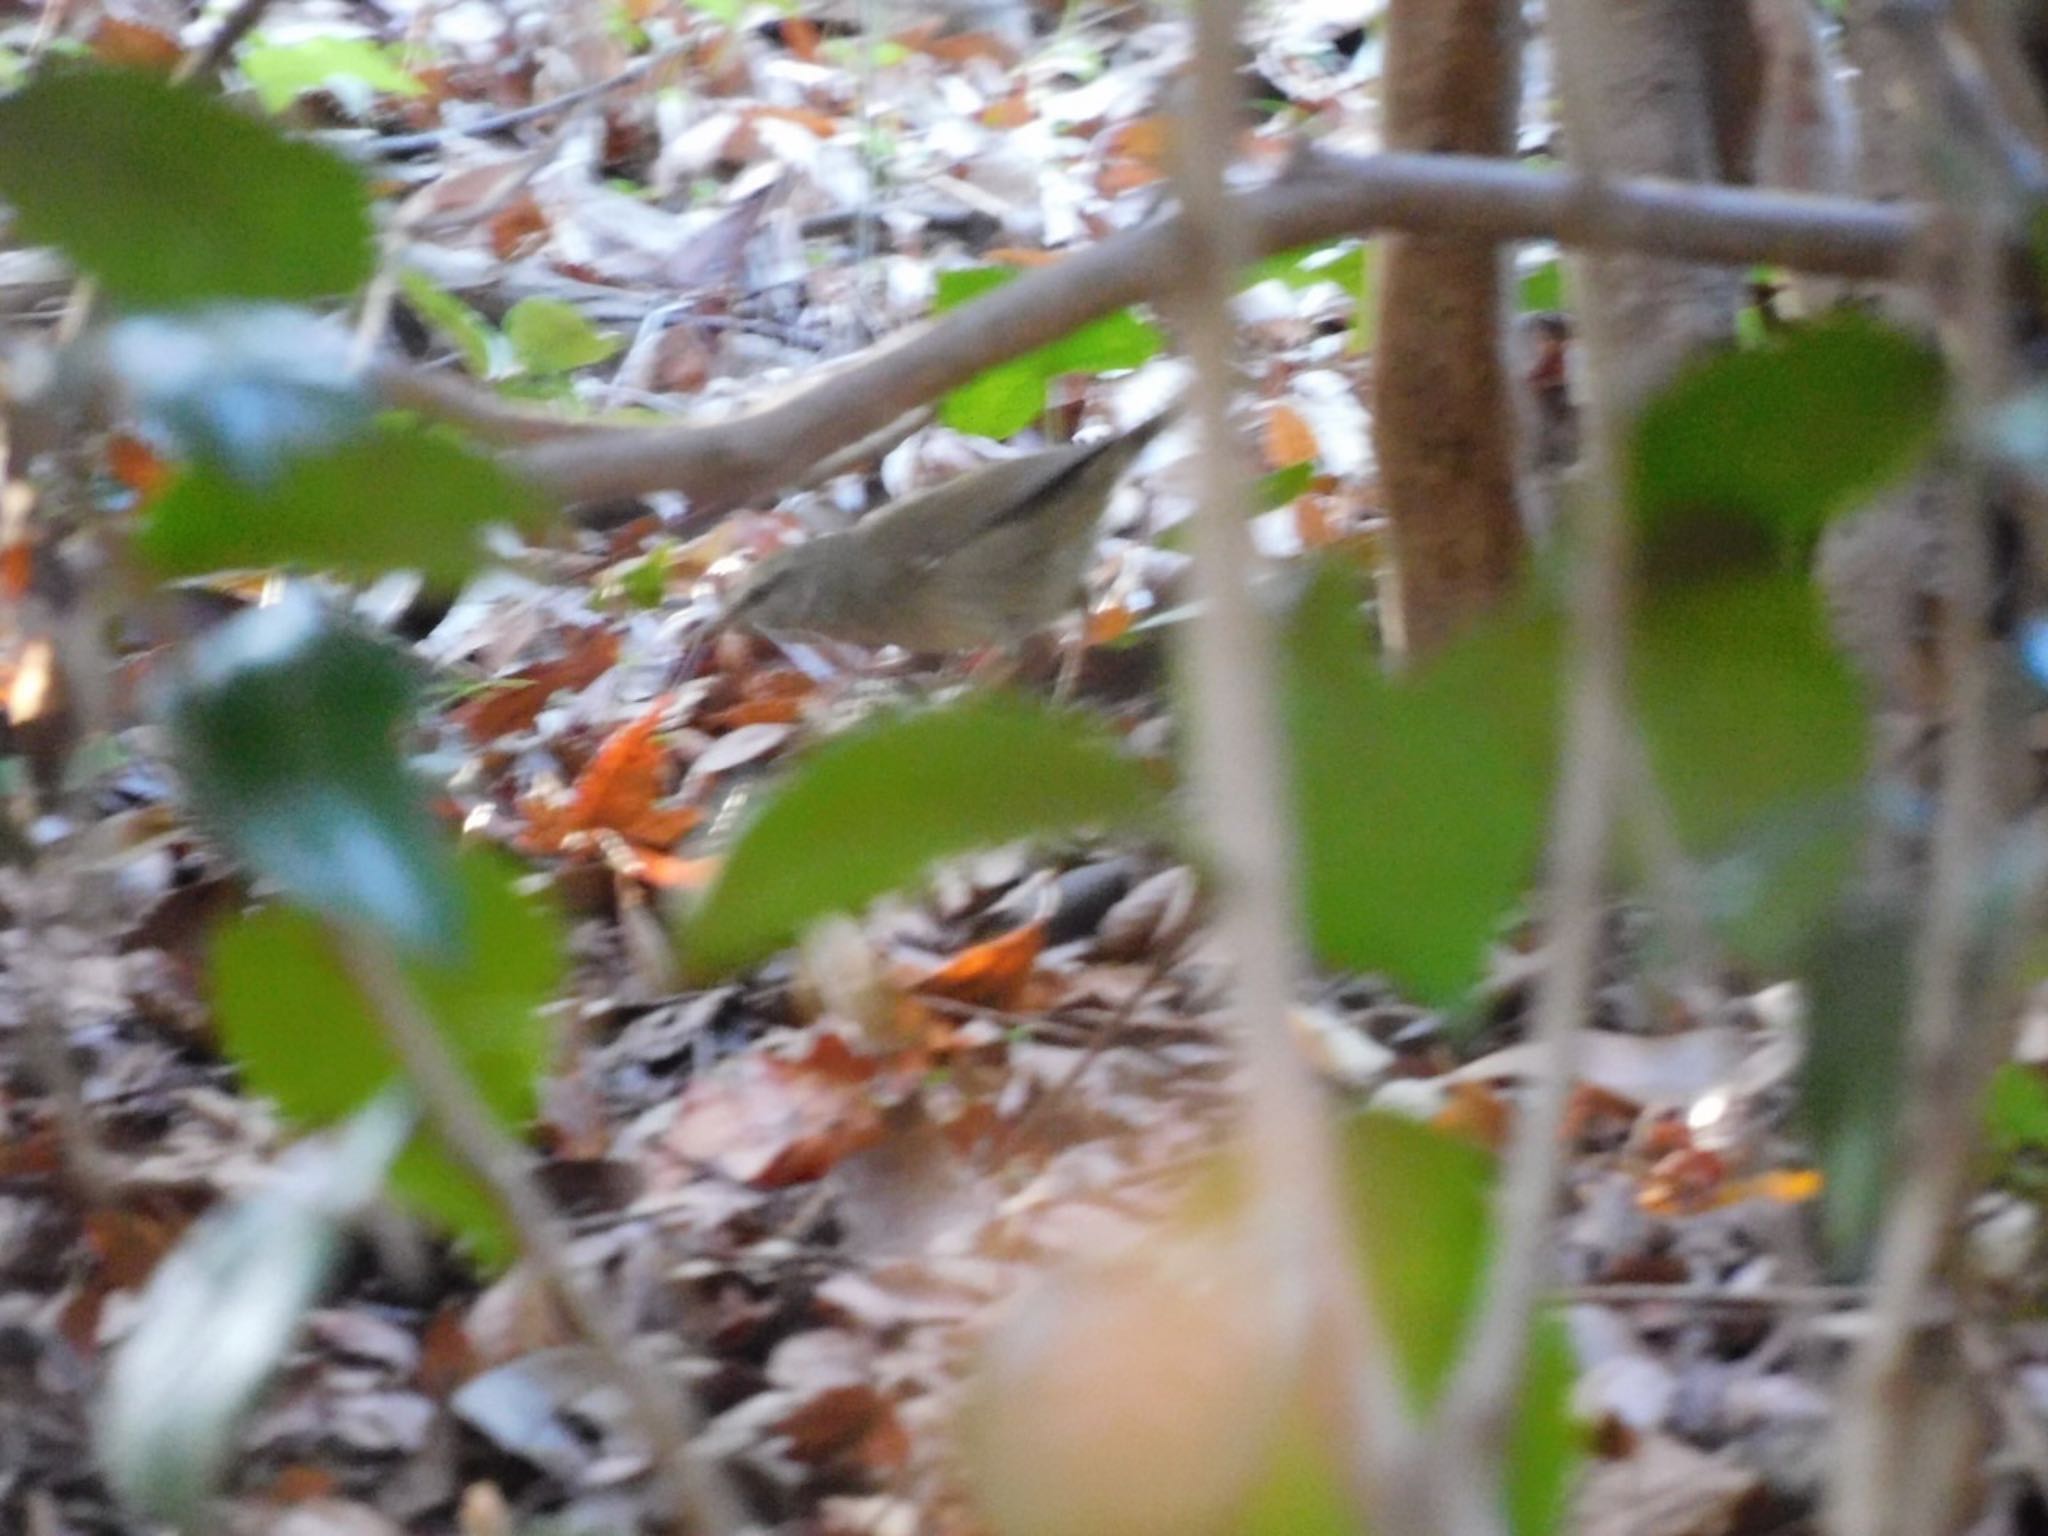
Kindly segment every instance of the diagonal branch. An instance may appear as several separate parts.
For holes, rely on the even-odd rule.
[[[1924,210],[1896,205],[1640,179],[1594,183],[1571,172],[1532,170],[1481,157],[1387,154],[1361,158],[1311,153],[1288,176],[1229,200],[1247,258],[1380,229],[1478,234],[1501,240],[1549,239],[1582,249],[1623,249],[1732,265],[1765,263],[1830,275],[1877,280],[1902,273],[1926,224]],[[1176,272],[1186,231],[1178,214],[1104,240],[866,354],[819,383],[768,406],[715,424],[587,430],[520,449],[511,461],[545,492],[566,503],[624,497],[665,489],[682,491],[708,508],[729,506],[785,484],[811,464],[980,374],[1118,309],[1153,297],[1162,274]],[[468,423],[482,429],[507,410],[480,400]]]

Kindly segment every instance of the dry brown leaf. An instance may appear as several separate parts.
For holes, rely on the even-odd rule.
[[[563,636],[564,652],[558,658],[534,664],[493,685],[452,709],[448,717],[474,742],[483,744],[529,726],[555,692],[584,688],[615,666],[620,653],[617,633],[598,625],[570,631]]]
[[[916,982],[912,990],[981,1006],[1004,1008],[1013,1007],[1032,976],[1036,960],[1045,947],[1045,929],[1042,922],[1033,922],[963,951]]]
[[[865,1089],[873,1070],[862,1066],[841,1041],[835,1050],[821,1043],[838,1037],[824,1034],[810,1056],[801,1060],[757,1055],[738,1058],[689,1083],[660,1142],[664,1150],[689,1164],[709,1167],[737,1182],[768,1190],[817,1180],[848,1154],[875,1143],[882,1134],[882,1122]]]
[[[1318,444],[1314,431],[1299,412],[1285,403],[1277,403],[1268,408],[1261,434],[1262,461],[1267,471],[1276,471],[1315,460],[1318,453]]]
[[[528,844],[539,851],[558,851],[572,835],[610,829],[631,841],[659,850],[668,848],[698,823],[702,813],[693,806],[658,807],[669,771],[668,755],[657,740],[667,701],[662,700],[632,722],[613,731],[578,777],[566,804],[528,800],[522,804],[529,818]]]
[[[1473,1082],[1453,1082],[1448,1085],[1445,1104],[1429,1121],[1437,1129],[1467,1140],[1493,1153],[1498,1153],[1505,1147],[1514,1113],[1503,1097],[1484,1084]]]
[[[89,48],[102,64],[168,75],[182,60],[184,50],[175,33],[141,22],[108,14],[99,18],[91,34]]]

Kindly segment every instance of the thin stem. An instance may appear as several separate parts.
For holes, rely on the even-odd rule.
[[[455,1061],[384,941],[336,924],[330,929],[347,972],[368,1000],[436,1131],[459,1161],[482,1183],[518,1238],[525,1257],[625,1397],[648,1444],[677,1524],[699,1536],[732,1536],[746,1525],[742,1504],[720,1471],[695,1452],[690,1444],[701,1425],[701,1413],[688,1393],[635,1358],[629,1341],[579,1277],[553,1213],[527,1173],[518,1149],[501,1131],[465,1073]]]
[[[1236,975],[1235,1014],[1246,1078],[1246,1131],[1254,1179],[1254,1212],[1279,1273],[1300,1275],[1309,1285],[1324,1342],[1334,1352],[1347,1442],[1346,1468],[1355,1498],[1384,1536],[1418,1536],[1423,1530],[1414,1428],[1392,1368],[1395,1357],[1357,1280],[1323,1107],[1294,1049],[1288,1023],[1300,969],[1294,910],[1293,832],[1284,770],[1273,637],[1252,599],[1248,480],[1229,417],[1234,383],[1233,299],[1251,242],[1242,220],[1244,205],[1226,195],[1223,174],[1232,154],[1239,99],[1236,0],[1209,0],[1198,9],[1192,103],[1179,121],[1176,179],[1185,213],[1168,225],[1175,242],[1152,273],[1175,273],[1171,304],[1195,373],[1191,399],[1201,428],[1204,491],[1194,520],[1192,545],[1203,612],[1191,629],[1194,770],[1220,872],[1218,930]]]

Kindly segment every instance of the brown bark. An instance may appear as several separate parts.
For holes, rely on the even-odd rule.
[[[1516,414],[1503,344],[1506,304],[1505,251],[1492,241],[1471,236],[1398,234],[1387,237],[1381,253],[1372,414],[1381,496],[1390,527],[1394,584],[1388,639],[1411,654],[1428,653],[1504,600],[1521,573],[1527,545],[1517,486]],[[1510,0],[1393,0],[1387,11],[1384,124],[1389,149],[1505,156],[1511,152],[1519,87],[1518,7]]]

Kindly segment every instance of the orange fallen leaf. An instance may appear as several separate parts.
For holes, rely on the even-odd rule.
[[[181,61],[184,49],[174,34],[143,23],[104,14],[94,26],[89,45],[91,52],[100,62],[117,67],[141,70],[158,74],[169,74]]]
[[[1313,430],[1296,410],[1285,404],[1274,404],[1267,412],[1261,436],[1261,448],[1264,465],[1268,472],[1315,460],[1319,444]]]
[[[145,500],[152,498],[162,490],[172,477],[172,467],[152,447],[141,439],[125,433],[116,433],[109,438],[107,446],[108,468],[118,482]]]
[[[749,109],[756,118],[768,118],[793,123],[808,130],[820,139],[832,139],[839,131],[839,122],[825,113],[811,109],[790,106],[762,105]]]
[[[1164,167],[1170,143],[1171,125],[1166,115],[1154,113],[1120,124],[1107,135],[1107,150],[1109,154],[1147,162],[1155,168]]]
[[[998,247],[985,252],[985,259],[992,263],[1023,268],[1033,268],[1055,265],[1061,258],[1061,253],[1031,248],[1009,247]]]
[[[700,723],[708,730],[721,733],[730,732],[749,725],[770,724],[795,724],[802,715],[802,700],[794,696],[771,697],[748,699],[704,715]]]
[[[489,219],[486,225],[493,253],[504,261],[530,253],[551,230],[551,222],[531,193],[521,193]]]
[[[1455,1081],[1448,1086],[1445,1103],[1429,1121],[1434,1128],[1468,1141],[1494,1153],[1500,1152],[1506,1144],[1512,1121],[1512,1111],[1503,1097],[1486,1084],[1474,1081]]]
[[[639,718],[613,731],[577,778],[566,804],[526,801],[523,807],[529,816],[529,841],[543,851],[556,851],[575,833],[609,830],[658,850],[670,846],[696,825],[702,813],[694,807],[657,807],[670,768],[667,755],[656,737],[668,702],[663,699]]]
[[[570,632],[565,638],[566,651],[562,656],[527,667],[456,706],[448,716],[473,742],[486,743],[530,725],[555,692],[586,687],[616,664],[620,649],[617,634],[603,627],[595,626]]]
[[[1166,172],[1157,166],[1145,161],[1133,158],[1117,158],[1104,163],[1095,177],[1096,189],[1105,197],[1112,197],[1158,183],[1165,179]]]
[[[1109,644],[1129,633],[1135,622],[1135,615],[1126,604],[1112,603],[1087,613],[1084,631],[1084,646],[1093,647]]]
[[[818,61],[821,41],[820,29],[814,21],[800,16],[786,16],[780,23],[780,37],[784,46],[801,61],[814,63]]]
[[[992,102],[978,115],[982,126],[999,130],[1023,127],[1033,121],[1035,115],[1026,92],[1021,87]]]
[[[924,994],[944,996],[965,1003],[991,1007],[1012,1006],[1029,980],[1045,942],[1044,924],[1036,921],[962,951],[915,983],[913,990]]]

